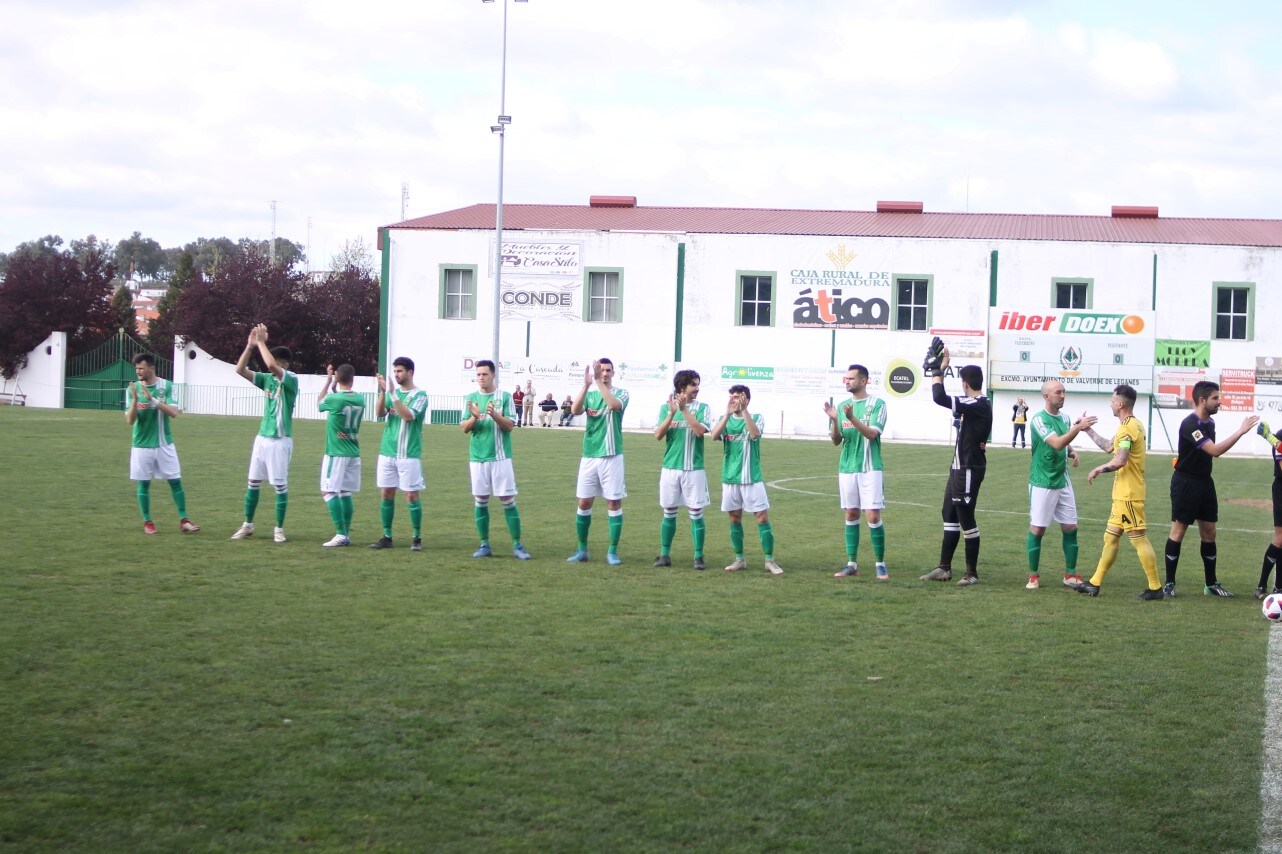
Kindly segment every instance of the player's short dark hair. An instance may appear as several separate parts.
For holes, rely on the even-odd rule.
[[[1133,387],[1127,384],[1121,384],[1116,386],[1113,393],[1127,400],[1133,406],[1137,398],[1137,392]]]
[[[341,384],[345,385],[349,385],[353,383],[356,373],[354,366],[350,364],[342,364],[336,370],[336,381]]]
[[[393,360],[393,367],[405,367],[409,372],[413,373],[415,369],[414,361],[411,358],[402,356],[403,357],[398,357]]]
[[[602,357],[596,360],[602,364],[608,364],[612,367],[614,367],[612,360],[607,357]]]
[[[679,393],[692,384],[701,380],[700,375],[695,370],[684,369],[675,374],[673,382],[674,390]]]
[[[747,385],[737,384],[730,387],[729,392],[731,394],[743,394],[747,400],[751,401],[751,392]]]
[[[135,365],[145,363],[154,368],[156,365],[156,359],[152,354],[144,352],[140,352],[133,357],[132,362]]]
[[[983,370],[977,365],[965,365],[958,370],[958,374],[963,381],[972,389],[976,391],[982,390],[983,382]]]
[[[1201,380],[1196,383],[1192,390],[1192,399],[1195,403],[1201,400],[1207,399],[1211,394],[1220,390],[1219,384],[1208,380]]]
[[[477,360],[475,364],[476,368],[486,367],[486,368],[490,369],[491,373],[496,373],[495,363],[491,360],[487,359]]]
[[[858,363],[849,365],[848,371],[854,371],[863,378],[868,379],[869,375],[868,369],[864,366]]]
[[[292,361],[292,354],[289,348],[286,346],[281,345],[281,346],[272,347],[269,351],[273,357],[275,359],[279,361]]]

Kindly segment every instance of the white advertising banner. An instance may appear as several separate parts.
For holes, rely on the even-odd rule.
[[[814,252],[790,260],[789,286],[781,289],[784,299],[792,299],[792,324],[795,328],[884,330],[889,329],[892,279],[890,252],[872,243],[858,244],[834,243],[816,248]]]
[[[1130,384],[1139,394],[1151,394],[1154,388],[1154,318],[1152,312],[1110,312],[1063,310],[1024,313],[1016,310],[996,308],[990,310],[990,387],[996,390],[1038,390],[1046,379],[1058,379],[1070,393],[1077,391],[1108,393],[1119,384]]]
[[[559,320],[573,322],[582,320],[582,244],[577,242],[522,242],[505,240],[503,244],[500,298],[500,317],[505,320]],[[489,275],[493,277],[493,264],[491,260]],[[491,259],[495,243],[491,240]]]

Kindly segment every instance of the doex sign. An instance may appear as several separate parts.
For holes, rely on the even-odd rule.
[[[1104,393],[1123,383],[1133,386],[1140,393],[1151,393],[1153,386],[1152,373],[1154,358],[1153,313],[1148,311],[1130,312],[1067,311],[1040,313],[994,308],[990,313],[991,347],[990,386],[995,389],[1036,391],[1046,379],[1060,380],[1070,392],[1076,390]]]
[[[1069,312],[1059,315],[1023,314],[1017,311],[1003,311],[997,327],[998,332],[1024,332],[1053,331],[1063,334],[1140,335],[1150,324],[1139,314]]]

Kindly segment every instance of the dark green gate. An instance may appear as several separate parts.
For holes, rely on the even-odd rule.
[[[154,356],[146,346],[122,329],[114,337],[105,341],[94,349],[73,358],[68,362],[65,390],[65,409],[123,410],[124,406],[124,388],[137,377],[131,360],[139,353],[148,353]],[[157,374],[167,379],[173,379],[172,360],[156,357]]]

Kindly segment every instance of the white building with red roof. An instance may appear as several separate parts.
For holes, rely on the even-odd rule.
[[[1249,412],[1282,421],[1282,220],[1162,218],[1156,208],[1117,206],[1106,217],[926,212],[920,202],[879,202],[873,211],[643,207],[633,197],[597,196],[587,206],[505,204],[500,293],[500,385],[533,379],[536,387],[561,399],[581,385],[584,367],[599,355],[614,359],[620,385],[633,395],[625,422],[634,427],[651,426],[677,368],[694,368],[703,376],[703,399],[717,407],[729,385],[744,382],[773,434],[818,435],[826,430],[822,401],[845,396],[840,377],[852,362],[869,368],[872,393],[886,395],[891,415],[887,438],[947,441],[952,423],[932,401],[920,361],[935,334],[946,340],[957,364],[980,364],[998,416],[994,442],[1010,440],[1003,416],[1018,395],[1037,405],[1044,377],[1065,383],[1070,412],[1090,411],[1108,422],[1107,396],[1123,381],[1136,387],[1154,448],[1170,447],[1179,421],[1192,383],[1202,377],[1222,382],[1225,397],[1221,433],[1232,429]],[[480,204],[380,228],[384,292],[384,353],[414,357],[433,392],[449,396],[473,390],[474,360],[493,357],[495,205]],[[1240,453],[1261,450],[1244,441]]]

